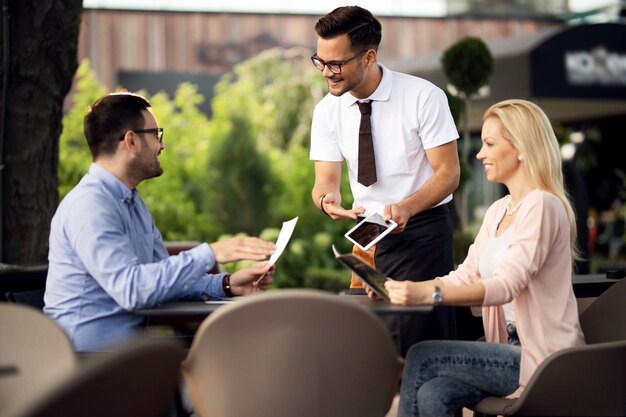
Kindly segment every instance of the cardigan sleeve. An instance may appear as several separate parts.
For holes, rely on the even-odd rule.
[[[527,195],[513,225],[513,233],[505,254],[498,266],[494,271],[492,279],[484,282],[485,288],[485,294],[484,305],[500,305],[511,301],[528,285],[529,281],[542,267],[550,255],[554,246],[563,244],[563,242],[557,242],[560,230],[565,227],[569,230],[569,225],[563,204],[555,195],[542,191],[536,190]]]

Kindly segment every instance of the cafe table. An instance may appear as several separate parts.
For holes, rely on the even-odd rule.
[[[148,326],[196,327],[208,316],[219,308],[225,305],[236,303],[239,297],[231,299],[215,301],[182,301],[167,303],[151,308],[136,310],[135,314],[146,317]],[[362,290],[346,290],[338,295],[368,308],[375,313],[381,316],[392,314],[423,314],[432,310],[432,306],[406,306],[394,305],[380,299],[374,300],[364,295]],[[583,275],[574,275],[572,279],[574,292],[579,301],[588,300],[587,304],[620,279],[607,278],[606,274],[585,274]],[[471,308],[475,316],[480,317],[479,308]]]
[[[199,324],[208,316],[219,308],[226,305],[237,303],[238,298],[213,301],[180,301],[167,303],[151,308],[136,310],[135,314],[146,317],[149,325],[169,325],[192,324]],[[379,315],[398,314],[422,314],[432,310],[432,306],[408,306],[394,305],[382,300],[374,300],[365,295],[356,294],[342,294],[336,296],[341,297],[369,308],[375,313]]]

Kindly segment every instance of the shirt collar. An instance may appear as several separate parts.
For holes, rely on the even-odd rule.
[[[102,182],[107,190],[109,190],[114,197],[125,203],[131,203],[134,199],[137,193],[136,189],[131,190],[110,172],[104,168],[95,163],[91,163],[89,170],[89,174]]]
[[[348,92],[342,95],[341,98],[342,104],[346,107],[350,107],[358,101],[370,100],[375,101],[388,101],[391,93],[392,87],[392,81],[393,79],[392,72],[383,65],[379,63],[378,64],[382,71],[382,77],[380,82],[375,91],[367,98],[362,100],[358,99]]]

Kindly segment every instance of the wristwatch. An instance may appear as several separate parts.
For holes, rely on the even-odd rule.
[[[230,277],[231,275],[227,273],[223,276],[222,283],[222,287],[226,297],[231,298],[235,296],[233,292],[232,291],[230,283]]]
[[[441,288],[437,285],[435,285],[434,293],[432,295],[433,305],[436,306],[440,305],[442,301],[443,297],[442,298]]]

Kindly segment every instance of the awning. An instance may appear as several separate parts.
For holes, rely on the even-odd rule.
[[[552,28],[531,35],[486,42],[494,58],[494,71],[489,83],[490,94],[486,97],[472,100],[470,110],[470,123],[472,130],[478,131],[482,123],[482,114],[491,104],[508,98],[523,98],[533,101],[544,109],[552,121],[567,123],[587,121],[618,115],[626,115],[626,25],[619,23],[606,23]],[[413,59],[385,63],[390,69],[415,75],[426,79],[445,89],[448,82],[440,63],[443,51],[434,54]]]

